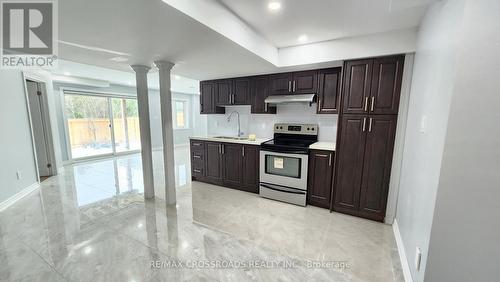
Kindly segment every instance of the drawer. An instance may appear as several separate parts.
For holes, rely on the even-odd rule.
[[[205,158],[204,153],[204,151],[192,150],[191,153],[191,160],[194,162],[198,161],[199,162],[203,162]]]
[[[203,141],[195,140],[191,140],[190,142],[190,146],[192,151],[203,151],[204,149],[204,143]]]
[[[197,166],[199,165],[192,164],[192,177],[196,177],[200,178],[204,176],[204,170],[202,166]]]

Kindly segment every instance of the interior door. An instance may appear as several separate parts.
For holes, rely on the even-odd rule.
[[[360,213],[365,217],[381,221],[384,219],[388,192],[395,136],[397,116],[393,115],[373,115],[368,118],[367,125],[367,134],[365,155],[364,160],[363,177],[360,200]]]
[[[349,61],[345,63],[345,79],[343,85],[343,113],[358,114],[368,113],[369,99],[371,86],[373,62],[372,58],[367,60],[361,60]]]
[[[376,114],[397,114],[399,106],[404,60],[404,56],[393,56],[389,57],[383,57],[374,59],[370,98],[370,112]]]
[[[74,159],[91,157],[110,154],[113,154],[112,126],[110,112],[109,97],[75,94],[65,94],[65,110],[66,122],[68,131],[71,156]]]
[[[28,97],[31,120],[35,143],[35,148],[37,159],[37,163],[40,176],[50,176],[52,175],[50,155],[50,144],[51,140],[49,139],[46,126],[44,122],[45,109],[43,105],[41,86],[39,83],[27,80],[26,84],[28,92]]]
[[[366,138],[366,130],[367,115],[344,115],[342,118],[341,134],[337,161],[338,169],[335,193],[335,209],[344,212],[353,212],[357,210],[359,206],[359,198],[362,180],[363,162]]]

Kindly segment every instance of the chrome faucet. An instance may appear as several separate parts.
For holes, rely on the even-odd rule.
[[[227,119],[228,122],[232,121],[231,120],[232,115],[235,114],[237,115],[237,131],[238,129],[237,135],[238,133],[237,137],[240,137],[244,134],[241,132],[240,123],[240,116],[238,112],[236,111],[234,111],[230,113]]]

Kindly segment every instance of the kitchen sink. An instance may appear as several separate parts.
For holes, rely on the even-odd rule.
[[[214,138],[224,139],[237,140],[249,140],[249,138],[247,137],[240,137],[224,136],[215,136]]]

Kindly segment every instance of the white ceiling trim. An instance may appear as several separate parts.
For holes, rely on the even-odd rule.
[[[248,50],[275,65],[278,65],[278,49],[274,46],[266,39],[255,31],[239,18],[218,2],[214,0],[162,0],[162,1],[208,27],[224,36]]]

